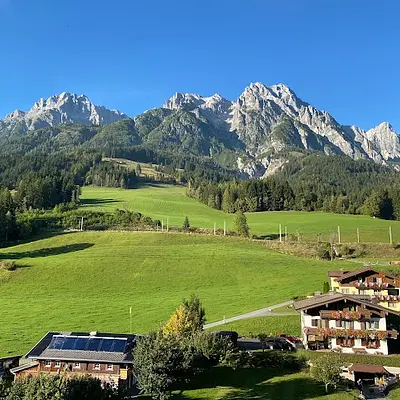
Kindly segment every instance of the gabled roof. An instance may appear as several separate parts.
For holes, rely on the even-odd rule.
[[[131,364],[133,361],[132,350],[136,342],[137,335],[132,335],[105,333],[98,333],[94,334],[77,332],[70,332],[66,333],[60,332],[48,332],[39,342],[36,346],[32,348],[26,356],[26,358],[37,360],[50,360],[69,361],[126,363]],[[101,344],[107,343],[107,348]],[[96,343],[96,347],[91,345]],[[114,342],[118,343],[114,346]]]
[[[336,280],[340,282],[341,281],[348,278],[354,277],[358,275],[366,272],[370,272],[378,274],[379,272],[369,267],[365,267],[354,271],[350,271],[345,273],[338,277],[337,278]]]
[[[389,314],[400,316],[400,311],[396,311],[391,309],[386,308],[367,300],[364,296],[353,295],[349,295],[337,292],[331,292],[321,295],[313,296],[313,297],[298,301],[294,303],[294,308],[298,311],[307,309],[311,309],[322,305],[329,304],[337,302],[341,300],[348,300],[359,304],[364,305],[379,311],[383,311]]]
[[[23,364],[17,367],[11,369],[10,371],[12,374],[16,374],[17,373],[25,370],[30,369],[39,365],[39,363],[35,361],[33,362],[31,362]]]
[[[354,364],[349,367],[349,371],[361,373],[382,374],[392,374],[386,370],[385,367],[377,365],[361,364]]]
[[[345,270],[347,271],[337,270],[330,270],[332,271],[328,271],[328,277],[333,277],[337,278],[342,276],[344,274],[350,271]]]

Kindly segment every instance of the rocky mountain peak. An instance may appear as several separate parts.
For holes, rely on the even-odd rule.
[[[20,122],[26,125],[26,130],[30,130],[43,127],[66,123],[78,123],[88,125],[94,124],[96,125],[109,124],[128,117],[124,114],[116,110],[110,110],[104,107],[92,104],[87,96],[83,95],[79,95],[72,93],[64,92],[59,95],[54,95],[46,99],[42,98],[34,103],[33,107],[27,112],[17,110],[8,115],[5,120],[7,123]]]

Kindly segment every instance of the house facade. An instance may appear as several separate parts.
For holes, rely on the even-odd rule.
[[[398,332],[400,328],[400,312],[385,308],[380,305],[368,300],[363,296],[346,294],[332,291],[327,294],[323,294],[295,302],[294,306],[301,314],[301,320],[303,343],[307,349],[328,349],[348,353],[380,354],[384,355],[400,352],[398,337]]]
[[[31,375],[35,376],[43,374],[89,375],[99,379],[103,382],[115,386],[122,384],[131,387],[136,381],[133,371],[133,361],[132,350],[136,342],[136,336],[94,332],[90,333],[68,332],[48,332],[39,342],[25,357],[27,362],[11,370],[16,379]]]
[[[345,294],[364,296],[370,299],[377,304],[383,307],[395,310],[400,312],[400,279],[385,274],[370,268],[365,268],[354,271],[329,271],[328,275],[330,279],[330,286],[333,291]]]

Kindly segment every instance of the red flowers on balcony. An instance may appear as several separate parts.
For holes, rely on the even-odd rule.
[[[346,338],[369,339],[376,339],[383,340],[387,339],[390,333],[387,331],[377,331],[348,329],[344,329],[328,328],[327,329],[321,328],[304,328],[304,332],[307,334],[316,334],[317,336],[339,338]]]
[[[389,283],[385,283],[369,282],[364,282],[356,281],[355,284],[356,287],[360,289],[366,289],[383,290],[388,288],[389,287]]]
[[[362,318],[362,313],[359,311],[333,311],[331,314],[332,319],[351,320],[358,320]]]

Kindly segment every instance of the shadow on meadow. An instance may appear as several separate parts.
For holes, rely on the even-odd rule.
[[[276,240],[280,238],[280,236],[279,234],[275,234],[271,233],[272,234],[258,235],[254,235],[254,238],[260,240]],[[285,240],[285,234],[282,233],[281,238],[282,236],[282,240]]]
[[[63,254],[85,250],[95,245],[92,243],[75,243],[77,244],[72,244],[61,246],[56,247],[44,248],[36,250],[28,251],[14,252],[4,253],[0,254],[0,260],[14,260],[28,258],[34,258],[45,257]]]
[[[121,201],[118,200],[106,198],[92,198],[90,199],[81,199],[81,205],[84,206],[105,205],[104,204],[120,203],[119,202]]]
[[[173,398],[183,400],[191,398],[189,390],[196,390],[226,388],[226,394],[218,394],[218,399],[234,400],[245,399],[284,399],[299,400],[310,399],[325,396],[325,391],[324,386],[313,379],[306,373],[293,373],[290,371],[280,369],[264,368],[257,369],[243,368],[235,370],[223,367],[219,367],[205,373],[200,376],[184,390],[180,394],[175,394]],[[209,399],[208,394],[203,397],[194,396],[197,399]]]

